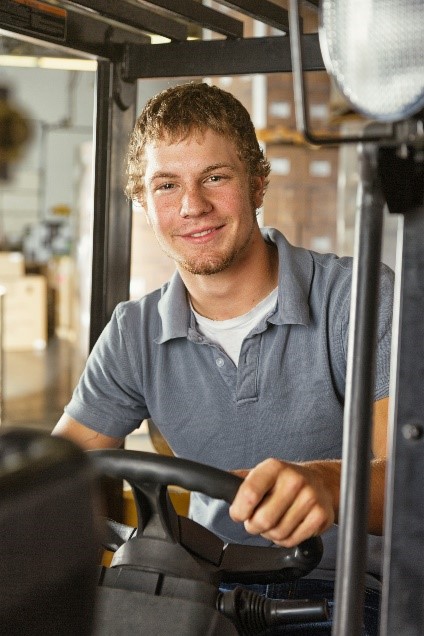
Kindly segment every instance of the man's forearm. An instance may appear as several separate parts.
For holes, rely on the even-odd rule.
[[[386,470],[386,459],[380,459],[371,460],[370,475],[369,519],[368,529],[371,534],[381,535],[383,531],[384,511],[385,478]],[[314,461],[301,463],[303,465],[309,467],[320,474],[326,487],[330,492],[332,497],[335,516],[335,522],[339,523],[340,501],[340,490],[342,467],[342,462],[338,460],[325,460],[323,461]]]

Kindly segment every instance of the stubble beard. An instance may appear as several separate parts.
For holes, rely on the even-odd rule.
[[[227,269],[235,259],[236,254],[228,254],[230,255],[218,257],[219,258],[214,260],[212,256],[208,261],[199,262],[184,260],[177,261],[180,266],[188,272],[195,275],[204,275],[206,276],[216,274]]]
[[[185,258],[169,247],[161,237],[155,232],[156,238],[161,248],[167,256],[174,260],[177,266],[194,275],[202,275],[207,276],[216,274],[224,271],[233,264],[236,259],[246,249],[250,242],[253,234],[256,221],[256,210],[253,208],[251,220],[251,225],[250,230],[243,244],[237,248],[231,247],[226,252],[202,257],[201,253],[198,257],[189,258]]]

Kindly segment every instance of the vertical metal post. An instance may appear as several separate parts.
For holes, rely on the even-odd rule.
[[[108,220],[110,199],[109,195],[112,113],[113,63],[106,61],[98,62],[96,92],[94,178],[94,204],[91,304],[89,349],[91,350],[107,320],[105,299],[106,295],[108,267],[106,246],[109,238]]]
[[[98,63],[96,112],[94,176],[94,207],[93,230],[92,284],[89,349],[93,347],[118,302],[128,300],[131,262],[131,233],[132,221],[131,206],[126,200],[124,193],[125,159],[130,133],[134,125],[136,102],[136,84],[121,82],[119,75],[119,66],[111,62],[103,61]],[[123,515],[122,483],[104,478],[103,485],[107,505],[108,515],[119,521]]]
[[[378,151],[374,145],[366,144],[361,147],[362,178],[357,211],[350,319],[348,361],[346,385],[342,479],[341,483],[335,602],[335,613],[332,633],[336,636],[355,636],[362,633],[362,614],[367,546],[368,509],[372,427],[376,333],[384,199],[379,186],[376,167]]]
[[[0,427],[3,423],[4,419],[4,353],[4,301],[6,292],[6,288],[0,284]]]
[[[392,347],[391,442],[386,493],[385,540],[383,580],[383,591],[380,635],[385,636],[421,636],[424,632],[424,368],[424,164],[422,151],[418,146],[415,152],[411,147],[405,157],[395,148],[382,149],[382,169],[384,173],[386,196],[390,212],[403,213],[403,222],[399,228],[397,285],[396,292],[396,317]]]
[[[131,208],[124,195],[125,159],[130,133],[134,125],[136,101],[136,84],[122,82],[119,77],[119,66],[110,62],[102,61],[98,63],[95,137],[94,182],[93,256],[90,334],[90,349],[92,348],[118,302],[128,299],[129,293],[132,219]]]

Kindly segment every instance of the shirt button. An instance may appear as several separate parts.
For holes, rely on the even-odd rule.
[[[225,363],[223,358],[220,357],[216,359],[216,363],[218,367],[223,367]]]

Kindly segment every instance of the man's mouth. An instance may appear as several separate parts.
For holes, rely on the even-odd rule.
[[[193,233],[188,236],[195,237],[202,237],[207,235],[215,231],[215,228],[211,229]]]
[[[182,238],[189,239],[201,239],[209,236],[218,232],[223,228],[225,224],[223,224],[218,226],[206,228],[202,230],[196,230],[192,232],[187,232],[187,230],[183,233],[179,234]]]

